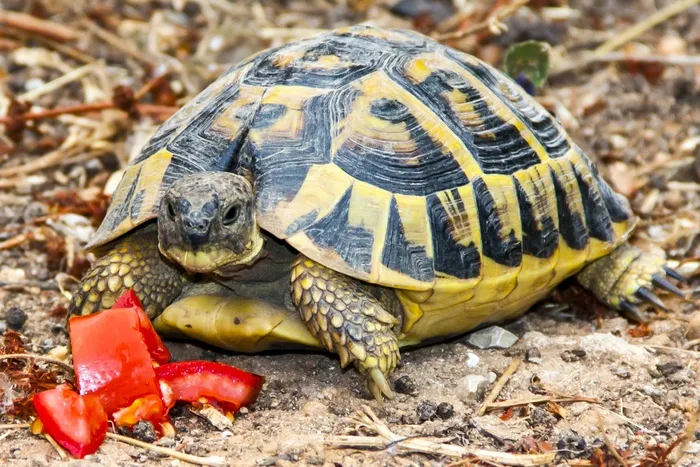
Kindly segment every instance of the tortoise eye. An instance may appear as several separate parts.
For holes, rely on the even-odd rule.
[[[174,220],[176,216],[177,212],[175,205],[173,201],[169,201],[167,204],[167,212],[169,217]]]
[[[223,224],[228,226],[234,223],[238,217],[239,213],[239,206],[233,205],[228,208],[225,212],[222,219]]]

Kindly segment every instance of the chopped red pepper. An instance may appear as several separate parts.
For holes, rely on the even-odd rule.
[[[195,402],[203,398],[216,401],[234,412],[243,406],[248,405],[255,401],[264,383],[264,377],[244,371],[222,363],[203,361],[185,361],[187,362],[170,363],[159,366],[155,370],[157,378],[168,386],[172,392],[171,398],[164,397],[164,401],[168,407],[172,406],[176,400]]]
[[[81,394],[94,394],[98,396],[110,418],[118,411],[132,405],[137,399],[151,395],[161,396],[149,352],[142,335],[140,319],[133,307],[109,310],[87,316],[73,317],[69,322],[72,352],[77,384]]]
[[[34,396],[33,403],[39,418],[43,425],[43,431],[47,433],[59,444],[77,458],[82,458],[86,455],[95,453],[105,438],[107,430],[107,415],[98,397],[94,395],[80,395],[64,384],[53,389],[41,392]]]
[[[154,329],[150,320],[144,311],[140,301],[133,289],[129,289],[122,294],[112,308],[114,309],[121,308],[134,308],[139,317],[140,329],[144,341],[153,360],[160,364],[166,363],[171,360],[171,355],[159,336]]]

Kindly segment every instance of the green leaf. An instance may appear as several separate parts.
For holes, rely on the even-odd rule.
[[[521,75],[523,75],[538,88],[544,84],[550,67],[549,53],[550,47],[548,43],[531,40],[512,45],[506,52],[504,62],[504,69],[507,74],[514,79]]]

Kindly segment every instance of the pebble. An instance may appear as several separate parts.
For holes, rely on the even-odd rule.
[[[618,365],[620,366],[613,367],[612,370],[613,374],[614,374],[620,378],[625,379],[629,379],[631,375],[631,374],[628,367],[623,365]]]
[[[659,389],[649,385],[643,387],[643,392],[647,395],[651,397],[659,397],[663,395],[663,391]]]
[[[10,307],[6,312],[6,316],[5,318],[7,326],[11,329],[17,331],[21,330],[26,322],[27,318],[27,314],[21,309],[17,307]]]
[[[158,436],[157,436],[153,426],[150,422],[146,421],[139,421],[132,429],[132,435],[137,439],[148,443],[152,443],[158,439]]]
[[[437,405],[429,401],[425,401],[420,404],[417,408],[417,412],[419,419],[421,423],[435,419],[437,416]]]
[[[2,334],[7,330],[7,326],[5,322],[4,321],[0,321],[0,334]]]
[[[498,326],[493,326],[471,333],[467,338],[467,342],[471,345],[480,349],[484,349],[497,348],[506,349],[511,347],[518,341],[518,337],[512,333]]]
[[[451,418],[454,414],[454,410],[453,405],[449,403],[443,402],[438,405],[436,410],[436,414],[440,419],[445,420]]]
[[[538,348],[535,347],[531,347],[527,349],[525,354],[525,358],[527,362],[539,364],[542,360],[541,354]]]
[[[481,375],[468,375],[458,381],[457,392],[458,397],[464,401],[480,400],[484,395],[489,383],[487,378]]]
[[[395,391],[402,394],[406,394],[410,395],[415,394],[416,390],[415,385],[412,380],[408,375],[404,375],[395,380],[394,385]]]
[[[656,367],[659,372],[662,376],[667,377],[679,371],[685,367],[681,364],[676,362],[670,362],[663,364],[657,364]]]
[[[691,316],[688,325],[686,336],[687,339],[692,340],[700,338],[700,311],[695,311]]]
[[[491,371],[487,374],[487,378],[489,382],[490,383],[491,383],[495,382],[498,376],[495,372]]]
[[[472,368],[476,367],[479,363],[480,362],[480,358],[475,353],[469,352],[467,354],[467,361],[466,363],[468,368]]]
[[[558,440],[556,445],[560,455],[561,455],[565,458],[574,459],[578,453],[584,452],[587,448],[587,444],[584,438],[574,431],[571,431]]]
[[[570,350],[567,350],[561,353],[561,358],[566,362],[577,362],[581,360],[586,357],[586,351],[582,349],[574,349]]]

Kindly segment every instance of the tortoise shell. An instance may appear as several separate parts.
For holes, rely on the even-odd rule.
[[[260,53],[228,71],[161,127],[124,174],[105,218],[89,246],[102,246],[156,216],[163,193],[176,179],[199,171],[231,171],[244,175],[254,184],[258,224],[311,258],[338,271],[372,283],[418,291],[432,288],[437,278],[469,279],[481,276],[488,265],[519,269],[525,255],[555,261],[562,247],[577,253],[574,268],[610,251],[628,236],[632,223],[628,203],[602,180],[594,166],[553,118],[517,84],[482,61],[412,32],[363,26],[342,29]]]

